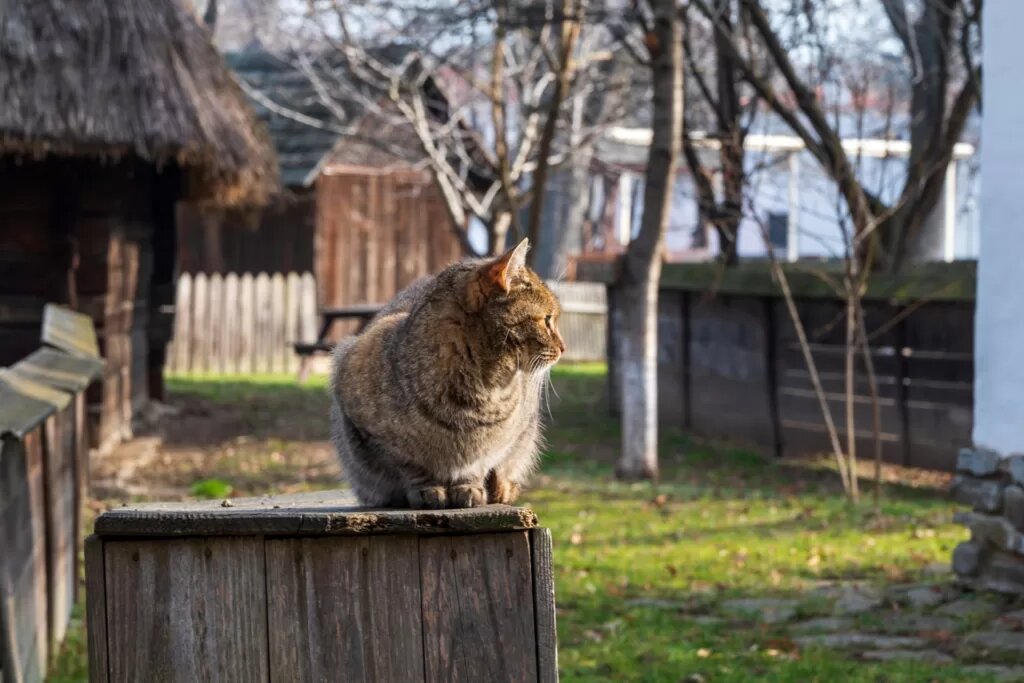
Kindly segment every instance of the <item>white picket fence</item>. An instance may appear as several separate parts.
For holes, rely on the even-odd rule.
[[[316,285],[312,273],[248,274],[181,275],[177,282],[174,335],[167,355],[166,371],[180,373],[243,374],[297,371],[298,361],[292,345],[298,341],[314,341],[317,330]]]
[[[315,342],[318,326],[316,283],[311,272],[282,274],[181,275],[177,282],[174,335],[168,351],[165,370],[171,373],[239,374],[297,372],[299,361],[293,349],[294,342]],[[552,282],[550,286],[560,298],[563,312],[559,326],[567,346],[566,359],[574,361],[601,360],[605,359],[607,310],[604,286],[596,283]]]

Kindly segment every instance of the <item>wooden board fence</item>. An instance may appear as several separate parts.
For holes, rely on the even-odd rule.
[[[315,340],[317,324],[316,285],[311,273],[266,274],[182,274],[177,281],[174,336],[167,355],[166,371],[180,373],[240,374],[274,372],[295,372],[299,363],[292,346],[295,342]]]
[[[102,373],[102,361],[86,354],[96,346],[91,324],[77,331],[65,326],[78,318],[65,309],[47,306],[43,339],[78,351],[81,356],[45,346],[9,368],[0,369],[0,538],[4,542],[0,551],[0,681],[7,683],[36,683],[45,677],[47,663],[65,636],[72,608],[77,596],[79,561],[88,458],[85,390]]]
[[[167,356],[166,371],[179,373],[242,374],[270,372],[291,373],[298,369],[298,360],[292,344],[315,341],[318,324],[316,285],[312,273],[280,274],[184,274],[178,277],[174,334]],[[567,346],[566,361],[596,361],[605,359],[607,309],[605,287],[595,283],[573,282],[550,282],[551,287],[562,303],[561,331]]]

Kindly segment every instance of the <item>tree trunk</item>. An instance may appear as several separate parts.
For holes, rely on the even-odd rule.
[[[737,216],[720,216],[714,225],[719,238],[719,253],[718,258],[719,262],[727,266],[733,266],[737,265],[739,261],[738,254],[738,237],[739,221]]]
[[[531,254],[534,258],[533,269],[544,278],[559,279],[565,276],[570,259],[582,251],[584,242],[584,226],[589,206],[590,192],[590,162],[592,158],[592,150],[588,145],[572,155],[569,161],[548,183],[549,197],[545,203],[540,222],[541,228],[538,241],[531,240]]]
[[[546,118],[538,146],[537,165],[533,175],[533,195],[529,211],[528,231],[531,243],[537,245],[541,239],[543,207],[546,196],[551,152],[563,101],[571,86],[572,66],[572,55],[580,30],[580,24],[576,16],[576,4],[574,0],[563,0],[561,10],[562,18],[558,25],[559,39],[559,53],[554,91],[547,105]],[[528,254],[528,263],[534,267],[534,259]]]
[[[652,135],[645,180],[643,215],[639,232],[629,245],[624,260],[621,281],[622,328],[619,339],[621,346],[622,451],[616,470],[618,477],[629,479],[656,479],[658,473],[657,450],[657,305],[662,253],[681,141],[683,93],[681,32],[675,0],[655,0],[651,3],[654,15],[653,31],[647,42],[650,47],[653,91],[652,114]]]

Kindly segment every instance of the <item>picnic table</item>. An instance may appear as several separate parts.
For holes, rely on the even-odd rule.
[[[303,381],[307,378],[309,371],[309,361],[314,354],[330,352],[334,344],[328,341],[328,336],[334,324],[341,320],[358,320],[359,324],[356,330],[356,334],[363,330],[372,318],[383,309],[384,304],[356,304],[339,307],[330,307],[321,309],[319,313],[321,323],[316,341],[295,343],[294,347],[295,351],[300,357],[299,380]]]

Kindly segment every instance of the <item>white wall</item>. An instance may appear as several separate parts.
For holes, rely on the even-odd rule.
[[[982,125],[979,270],[975,327],[975,360],[974,443],[1006,454],[1024,451],[1024,262],[1024,135],[1024,90],[1021,83],[1021,65],[1024,61],[1024,44],[1019,33],[1024,23],[1024,3],[1019,0],[990,0],[984,8],[984,110]]]

